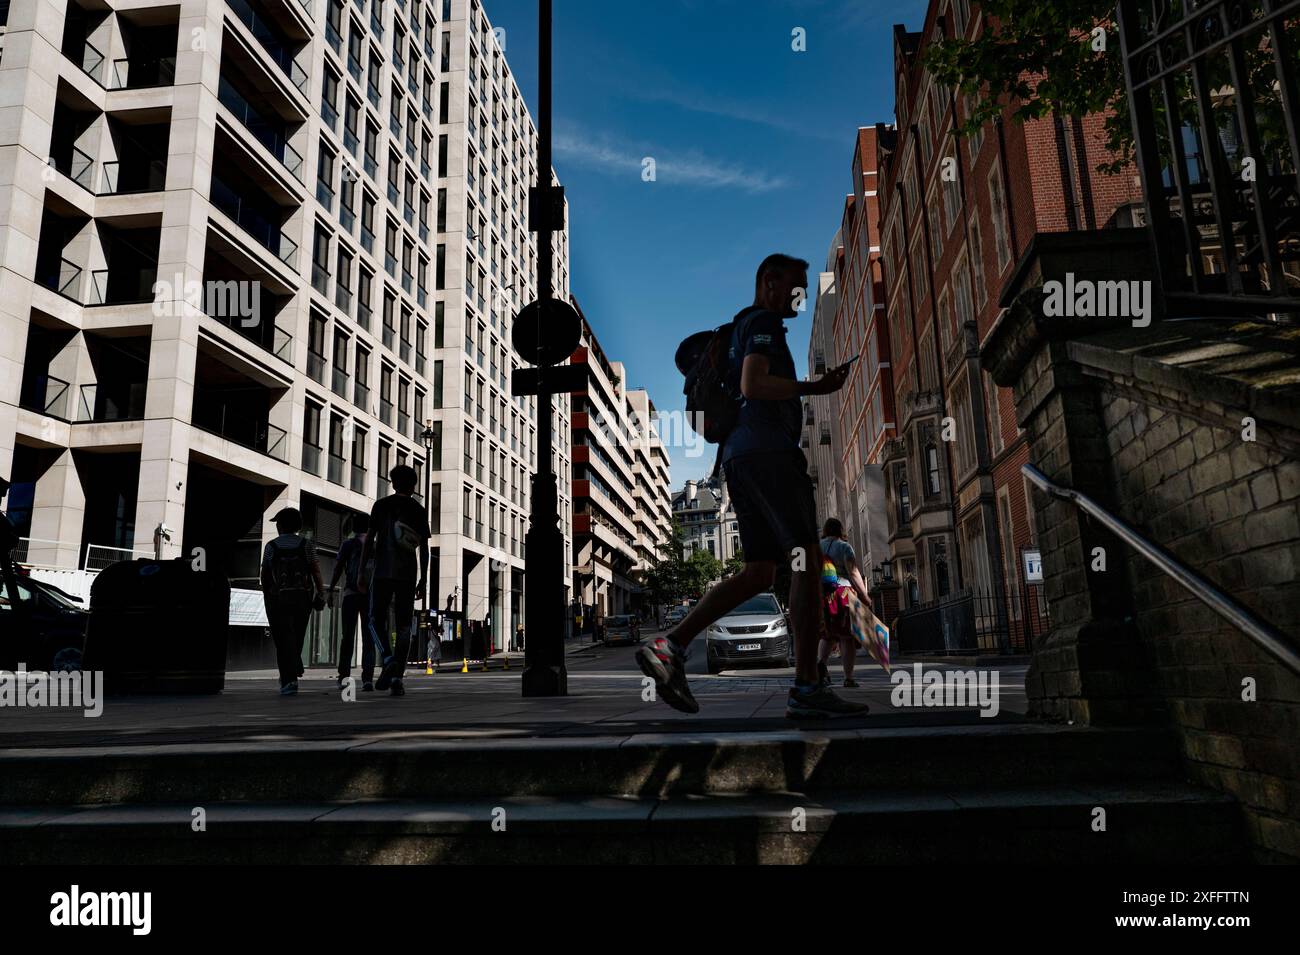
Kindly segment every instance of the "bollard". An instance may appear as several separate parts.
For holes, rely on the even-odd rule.
[[[468,662],[467,657],[463,657],[462,670],[459,672],[467,674],[469,672],[468,667]]]

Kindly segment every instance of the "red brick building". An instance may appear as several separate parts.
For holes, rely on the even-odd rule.
[[[859,356],[844,389],[836,395],[833,404],[835,416],[836,491],[846,528],[867,569],[888,557],[887,529],[883,521],[884,483],[879,463],[886,441],[895,436],[895,390],[891,366],[888,328],[885,318],[883,275],[881,263],[880,225],[877,164],[882,151],[892,150],[896,136],[892,127],[882,124],[857,130],[852,161],[853,192],[846,197],[840,231],[841,244],[834,262],[836,305],[830,336],[829,368]]]
[[[1098,228],[1128,223],[1141,195],[1132,169],[1112,177],[1096,171],[1107,158],[1102,116],[1082,120],[1053,116],[1021,124],[1006,114],[971,137],[955,137],[971,103],[933,80],[921,64],[925,46],[955,32],[970,37],[991,26],[969,0],[932,0],[920,32],[895,26],[894,44],[897,138],[893,144],[878,144],[882,263],[896,401],[897,431],[879,454],[885,472],[890,546],[905,608],[965,591],[1025,590],[1023,553],[1034,546],[1034,531],[1027,517],[1028,489],[1020,471],[1028,456],[1008,390],[998,388],[979,367],[978,350],[1000,315],[999,294],[1036,233]],[[1011,610],[1012,642],[1020,642],[1020,603]]]

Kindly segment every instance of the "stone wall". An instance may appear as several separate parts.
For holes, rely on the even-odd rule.
[[[1284,326],[1227,321],[1163,322],[1141,329],[1115,324],[1089,334],[1086,322],[1047,322],[1034,307],[1032,293],[1009,312],[983,362],[1003,383],[1014,385],[1018,418],[1030,436],[1031,462],[1055,482],[1085,493],[1282,634],[1294,647],[1300,642],[1300,445],[1300,335]],[[1035,648],[1026,686],[1033,714],[1083,722],[1163,722],[1174,728],[1190,779],[1233,795],[1242,803],[1258,856],[1264,861],[1300,861],[1300,678],[1160,570],[1067,502],[1035,492],[1034,504],[1054,628]]]
[[[1137,336],[1134,330],[1071,343],[1067,351],[1099,395],[1106,449],[1121,516],[1245,607],[1295,641],[1300,626],[1300,406],[1270,400],[1284,381],[1300,375],[1300,338],[1271,326],[1201,322],[1169,324]],[[1237,797],[1245,808],[1254,840],[1263,855],[1300,859],[1300,678],[1138,554],[1126,555],[1138,633],[1154,676],[1155,689],[1178,733],[1192,777]]]

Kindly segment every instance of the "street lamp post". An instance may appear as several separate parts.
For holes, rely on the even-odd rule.
[[[539,0],[538,181],[529,194],[529,230],[538,233],[537,275],[538,299],[523,308],[513,319],[512,345],[523,360],[536,367],[516,369],[511,375],[514,395],[536,395],[538,410],[537,468],[531,479],[530,525],[525,538],[525,662],[522,685],[523,696],[555,696],[568,694],[563,641],[564,595],[561,571],[565,564],[564,538],[559,526],[557,477],[553,465],[552,396],[582,390],[587,381],[585,364],[560,365],[573,354],[581,338],[581,319],[571,304],[555,297],[553,286],[553,234],[564,227],[564,190],[552,182],[552,62],[551,39],[552,0]]]

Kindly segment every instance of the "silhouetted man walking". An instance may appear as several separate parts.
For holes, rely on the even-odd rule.
[[[733,394],[743,398],[737,422],[724,441],[720,458],[735,512],[745,563],[742,571],[711,588],[675,628],[636,653],[642,671],[656,680],[659,695],[672,707],[691,714],[699,710],[685,677],[686,648],[701,631],[744,601],[772,587],[778,561],[791,560],[792,577],[790,605],[796,652],[796,681],[788,696],[787,716],[794,718],[830,718],[865,714],[867,706],[843,700],[818,678],[817,653],[821,624],[820,550],[813,489],[799,441],[803,396],[832,394],[847,380],[848,364],[834,369],[815,382],[799,382],[786,338],[785,319],[795,317],[807,285],[807,261],[779,254],[766,257],[757,270],[754,304],[734,317],[730,341],[728,383]]]
[[[393,696],[404,696],[403,677],[412,634],[415,595],[425,592],[424,582],[428,571],[430,531],[424,508],[413,500],[417,477],[414,469],[406,465],[397,465],[389,474],[394,493],[376,502],[370,516],[370,527],[362,554],[363,567],[373,556],[375,562],[372,580],[368,583],[371,621],[385,654],[384,667],[375,685],[377,692],[390,689]],[[393,609],[397,644],[390,648],[388,633],[388,617],[390,605]]]

